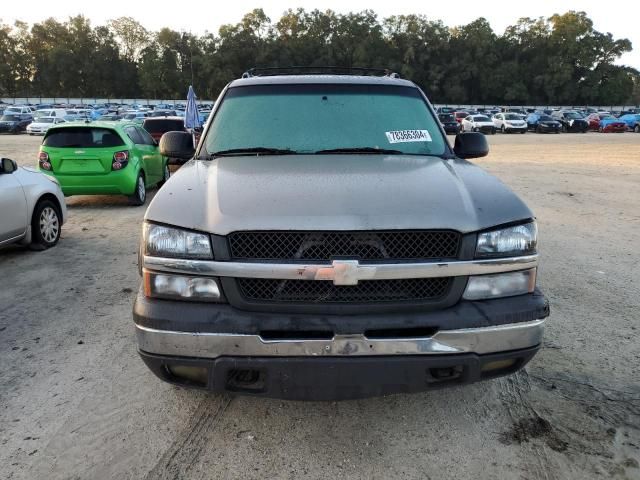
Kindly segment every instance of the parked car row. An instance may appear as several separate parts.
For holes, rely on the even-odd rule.
[[[640,113],[629,113],[616,117],[608,112],[596,112],[585,116],[584,112],[572,110],[536,111],[527,114],[515,112],[501,112],[491,115],[472,110],[460,111],[455,110],[437,114],[447,134],[454,134],[473,131],[489,134],[494,134],[498,131],[502,133],[524,133],[531,131],[538,133],[584,133],[590,130],[602,132],[603,133],[632,131],[640,134]]]
[[[15,134],[26,132],[33,135],[46,133],[48,127],[62,122],[85,121],[93,121],[97,120],[133,122],[142,125],[147,118],[164,117],[179,117],[184,118],[185,112],[184,106],[180,105],[173,106],[165,105],[150,108],[137,105],[86,108],[87,106],[78,107],[71,105],[58,105],[52,106],[46,105],[41,108],[36,108],[32,106],[7,106],[0,116],[0,131]],[[198,111],[201,123],[205,123],[211,112],[210,105],[199,106]],[[27,128],[31,122],[39,124],[31,128]]]

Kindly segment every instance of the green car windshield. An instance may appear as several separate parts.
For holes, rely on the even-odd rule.
[[[272,149],[289,153],[310,154],[338,150],[374,149],[416,155],[442,155],[446,153],[445,142],[437,122],[417,88],[400,86],[353,84],[281,84],[233,87],[228,90],[213,120],[204,142],[206,153],[210,155],[220,152],[249,149]]]

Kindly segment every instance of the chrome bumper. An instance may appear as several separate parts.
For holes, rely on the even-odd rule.
[[[136,325],[136,332],[139,348],[144,352],[162,355],[204,358],[214,358],[226,356],[364,356],[391,355],[433,355],[466,353],[487,354],[528,348],[539,345],[542,341],[544,320],[535,321],[489,327],[438,331],[432,337],[414,338],[370,339],[362,335],[336,335],[332,339],[312,340],[266,340],[258,335],[238,334],[196,333],[158,330]]]

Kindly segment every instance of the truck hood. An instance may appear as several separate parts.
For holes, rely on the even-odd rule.
[[[363,230],[386,229],[453,229],[465,233],[533,217],[532,213],[516,195],[497,179],[478,167],[464,160],[444,160],[434,156],[370,155],[306,155],[222,157],[211,161],[193,160],[183,165],[156,195],[146,213],[144,219],[222,235],[241,230]]]

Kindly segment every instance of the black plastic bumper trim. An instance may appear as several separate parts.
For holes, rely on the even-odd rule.
[[[162,356],[138,351],[146,364],[161,380],[185,387],[200,388],[219,393],[227,393],[295,400],[319,400],[328,401],[354,399],[401,393],[414,393],[439,388],[467,384],[512,373],[520,369],[532,359],[540,347],[536,346],[526,349],[485,355],[465,354],[426,356],[393,356],[346,358],[324,357],[220,357],[216,359],[206,359]],[[207,385],[201,385],[176,377],[170,373],[169,366],[188,366],[206,368]],[[483,373],[482,366],[501,360],[515,360],[505,368]],[[257,381],[245,385],[231,380],[239,375]]]

